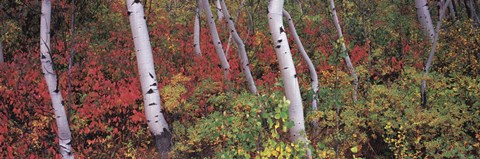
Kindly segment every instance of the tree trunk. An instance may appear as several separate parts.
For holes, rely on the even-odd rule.
[[[448,6],[449,5],[445,5],[438,11],[440,12],[440,16],[438,21],[437,24],[435,34],[432,45],[432,48],[429,54],[424,70],[424,77],[421,82],[421,96],[422,106],[425,107],[426,107],[427,102],[426,79],[428,75],[430,67],[432,63],[434,56],[437,44],[439,33],[441,27],[441,23],[445,15],[445,11]],[[444,4],[447,4],[452,1],[451,0],[447,0],[447,3]]]
[[[144,18],[144,12],[142,4],[138,1],[134,0],[126,0],[126,3],[129,16],[130,25],[133,37],[136,53],[139,75],[143,96],[145,112],[149,128],[155,137],[157,147],[163,158],[166,158],[171,145],[171,140],[172,136],[167,123],[162,113],[161,103],[156,76],[152,54],[152,51],[147,28],[146,22]]]
[[[356,102],[357,98],[358,82],[358,78],[356,74],[355,70],[352,64],[346,48],[345,42],[344,42],[342,30],[339,22],[335,7],[334,0],[330,0],[330,5],[333,19],[335,26],[337,30],[338,36],[342,44],[342,52],[346,54],[344,58],[348,70],[351,75],[354,79],[353,83],[354,89],[353,93],[352,94],[353,101]]]
[[[421,28],[425,35],[427,35],[428,39],[432,41],[435,34],[431,17],[428,6],[427,0],[415,0],[415,4],[417,15],[417,17],[420,23]]]
[[[268,20],[270,32],[271,32],[276,54],[279,61],[279,67],[282,76],[286,98],[290,101],[289,112],[289,116],[290,120],[294,122],[294,126],[290,130],[290,140],[294,142],[304,142],[307,146],[308,142],[307,137],[305,133],[305,128],[303,110],[302,101],[299,86],[298,80],[295,68],[289,46],[287,37],[284,29],[282,15],[284,0],[270,0],[268,8]],[[308,157],[311,158],[311,152],[307,147]]]
[[[201,4],[201,0],[198,0],[197,3],[196,13],[195,17],[194,30],[194,47],[195,53],[197,56],[201,56],[200,38],[200,20]]]
[[[218,20],[220,21],[224,19],[224,14],[223,14],[221,5],[220,0],[216,0],[215,3],[217,12]]]
[[[56,123],[58,128],[58,135],[59,139],[60,151],[62,158],[67,159],[73,159],[74,157],[71,148],[71,134],[67,118],[61,93],[59,89],[57,76],[54,70],[53,62],[51,58],[50,35],[51,8],[51,0],[43,0],[41,8],[40,33],[40,54],[42,69],[48,89],[50,95],[52,99],[52,103],[56,119]]]
[[[244,43],[238,34],[235,28],[233,19],[231,18],[224,0],[222,0],[221,3],[222,11],[224,15],[225,15],[227,20],[228,26],[230,28],[230,32],[237,46],[237,51],[239,55],[243,69],[244,72],[249,86],[249,90],[254,94],[257,94],[257,89],[249,67],[248,55],[247,55]]]
[[[301,55],[307,64],[309,69],[312,83],[313,96],[312,103],[312,108],[313,110],[317,110],[317,103],[318,83],[318,78],[317,73],[315,69],[315,67],[312,62],[305,50],[301,41],[296,31],[294,24],[290,15],[286,10],[283,10],[283,16],[288,19],[288,23],[290,31],[293,37]]]
[[[3,47],[2,46],[1,37],[0,40],[0,64],[3,64],[4,62]]]
[[[450,1],[450,3],[448,3],[448,5],[450,16],[452,19],[453,20],[455,21],[456,19],[456,10],[453,4],[453,1]]]
[[[215,22],[213,18],[213,14],[212,14],[208,0],[203,0],[203,10],[205,11],[209,25],[211,35],[213,44],[214,44],[216,52],[221,63],[221,66],[224,72],[225,80],[228,81],[228,74],[230,67],[225,55],[222,44],[219,38]]]
[[[464,1],[467,11],[469,18],[470,18],[475,22],[473,23],[477,26],[480,26],[480,17],[477,12],[477,7],[474,1],[475,0],[464,0]]]

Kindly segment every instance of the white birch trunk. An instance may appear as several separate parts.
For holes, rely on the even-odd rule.
[[[296,31],[294,24],[290,15],[286,10],[283,10],[283,15],[288,21],[289,29],[293,37],[301,55],[307,64],[309,69],[311,78],[313,94],[312,104],[312,108],[313,110],[317,110],[317,103],[318,83],[318,78],[317,73],[315,67],[312,62],[305,50],[301,41]]]
[[[290,120],[294,122],[294,126],[290,130],[290,140],[296,142],[301,142],[307,144],[309,142],[305,133],[305,129],[303,109],[302,102],[298,80],[294,64],[290,50],[287,37],[284,29],[282,15],[284,0],[270,0],[268,8],[268,18],[269,28],[272,36],[272,40],[274,44],[275,50],[279,63],[279,67],[282,76],[286,98],[290,101],[289,112],[289,116]],[[308,157],[311,158],[311,151],[307,148]]]
[[[346,53],[346,55],[344,58],[348,70],[351,75],[354,79],[353,83],[354,87],[353,96],[352,94],[353,100],[355,103],[357,99],[358,82],[358,78],[356,74],[355,70],[351,62],[349,55],[348,55],[345,43],[343,39],[343,35],[342,31],[338,18],[335,7],[334,0],[330,0],[330,5],[333,19],[335,27],[336,27],[338,36],[342,44],[342,52]]]
[[[213,44],[214,44],[216,52],[221,63],[221,66],[224,72],[225,80],[229,81],[228,80],[228,74],[230,67],[225,55],[222,44],[219,38],[215,22],[210,7],[208,0],[202,0],[203,2],[203,10],[205,11],[211,35]]]
[[[59,92],[57,76],[54,70],[53,64],[50,53],[51,49],[50,44],[50,32],[51,10],[51,0],[42,0],[41,10],[40,31],[40,57],[42,70],[46,81],[49,93],[52,99],[52,103],[58,129],[57,133],[59,139],[60,151],[62,158],[67,159],[73,159],[74,157],[71,148],[71,135],[62,97],[60,90]]]
[[[221,5],[220,0],[216,0],[215,3],[217,12],[218,20],[220,21],[224,19],[224,14],[223,14]]]
[[[445,15],[445,11],[448,5],[445,5],[440,9],[440,16],[438,21],[437,22],[436,30],[435,33],[436,33],[433,39],[432,45],[432,49],[430,51],[429,56],[426,63],[424,70],[424,77],[421,82],[421,96],[422,106],[425,107],[426,107],[427,102],[426,79],[428,75],[435,53],[436,48],[439,35],[438,35],[441,28],[441,23]],[[450,2],[451,2],[451,0],[447,0],[447,4]]]
[[[4,59],[3,50],[1,39],[0,42],[0,64],[3,64],[4,63]]]
[[[201,4],[201,0],[198,0],[197,2],[197,6],[196,10],[194,26],[194,49],[195,53],[197,56],[201,56],[200,38],[200,20]]]
[[[241,62],[242,67],[244,72],[246,76],[246,80],[247,80],[249,86],[249,90],[254,94],[257,94],[257,89],[249,67],[249,62],[244,43],[238,34],[235,28],[233,20],[228,12],[228,10],[224,0],[222,0],[221,3],[222,11],[226,18],[230,31],[231,34],[237,46],[237,51],[239,55]]]
[[[168,127],[168,125],[162,113],[161,103],[153,60],[151,46],[149,38],[148,30],[144,16],[144,12],[142,4],[138,1],[134,0],[126,0],[126,3],[129,16],[130,25],[134,42],[140,81],[144,103],[144,107],[148,125],[150,130],[155,137],[157,147],[162,156],[166,157],[171,145],[171,133]]]
[[[427,35],[427,36],[429,40],[433,40],[433,38],[435,34],[435,32],[430,14],[427,0],[415,0],[415,5],[416,9],[417,17],[420,23],[421,28],[425,35]]]

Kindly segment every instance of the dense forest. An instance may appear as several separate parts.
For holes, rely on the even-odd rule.
[[[106,0],[100,1],[64,0],[0,0],[0,158],[261,158],[461,158],[476,159],[480,154],[480,0],[219,0]]]

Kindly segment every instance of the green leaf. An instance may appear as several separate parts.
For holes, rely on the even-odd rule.
[[[357,146],[355,146],[350,149],[352,152],[353,153],[357,153],[358,151],[358,150]]]

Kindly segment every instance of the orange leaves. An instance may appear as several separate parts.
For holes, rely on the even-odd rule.
[[[133,115],[128,118],[130,118],[132,122],[137,123],[143,122],[145,118],[145,114],[143,112],[139,112],[135,110],[133,110]]]

